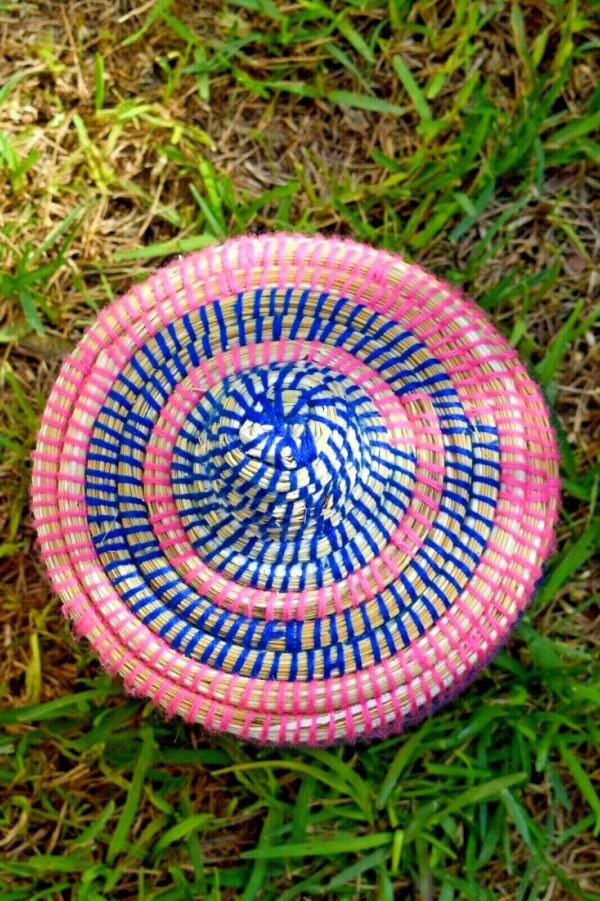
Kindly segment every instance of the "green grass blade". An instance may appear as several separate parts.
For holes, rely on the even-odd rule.
[[[259,896],[264,886],[265,879],[267,872],[267,858],[263,857],[257,857],[255,861],[251,872],[243,893],[238,901],[252,901]],[[276,807],[271,807],[268,811],[266,815],[257,846],[257,850],[268,848],[271,840],[274,829],[280,824],[281,818],[280,812]]]
[[[142,794],[146,773],[152,762],[154,755],[154,734],[151,727],[147,726],[141,730],[142,744],[122,812],[108,847],[106,859],[109,864],[114,862],[115,858],[124,850],[130,830],[136,816]]]
[[[18,707],[0,710],[0,725],[11,725],[17,723],[27,723],[42,722],[60,717],[75,707],[75,712],[79,712],[89,707],[88,702],[102,701],[103,697],[95,688],[70,695],[65,695],[44,703],[30,706]]]
[[[600,519],[596,519],[588,524],[578,539],[573,543],[568,545],[565,550],[561,553],[551,569],[538,593],[537,606],[543,606],[551,601],[557,592],[597,551],[600,547]]]
[[[328,773],[314,766],[290,759],[291,760],[264,760],[238,764],[215,771],[219,776],[231,772],[241,773],[255,770],[286,769],[293,772],[297,772],[309,776],[337,791],[342,795],[349,795],[349,788],[344,782],[337,779]]]
[[[356,879],[364,873],[376,868],[389,856],[389,849],[385,848],[381,848],[362,858],[350,866],[341,871],[334,876],[327,885],[326,889],[330,891],[337,889]]]
[[[432,722],[428,720],[419,730],[408,737],[403,743],[393,760],[382,782],[376,801],[376,809],[381,810],[385,807],[403,772],[412,758],[417,754],[424,740],[432,728]]]
[[[159,243],[153,244],[127,251],[120,251],[114,254],[114,259],[119,262],[152,259],[159,257],[166,257],[178,254],[184,254],[205,248],[216,242],[217,238],[211,234],[200,234],[181,238]]]
[[[163,13],[171,6],[174,0],[157,0],[156,4],[152,6],[150,11],[140,29],[132,34],[125,38],[121,45],[123,47],[128,47],[140,40],[157,20],[162,17]]]
[[[95,87],[94,106],[97,111],[104,107],[106,82],[105,79],[105,72],[104,59],[101,53],[96,52],[94,56],[95,80]]]
[[[403,115],[406,110],[406,108],[378,97],[365,95],[349,90],[336,89],[327,93],[327,99],[333,103],[343,106],[348,106],[352,108],[388,115],[399,116]]]
[[[590,778],[581,765],[575,753],[566,746],[561,747],[561,756],[579,790],[589,805],[596,818],[594,833],[596,835],[600,834],[600,798]]]
[[[153,853],[156,857],[169,846],[186,838],[191,834],[199,831],[212,819],[212,815],[208,813],[200,813],[185,818],[164,832],[155,844],[153,849]]]
[[[244,852],[240,855],[243,859],[282,859],[290,857],[295,858],[344,854],[377,848],[391,844],[393,833],[385,832],[370,835],[358,836],[350,836],[340,839],[332,839],[328,838],[318,839],[299,844],[291,844],[275,847],[270,847]]]
[[[552,340],[544,357],[536,367],[536,375],[542,386],[547,387],[556,376],[556,372],[576,332],[585,302],[583,298],[578,301],[570,315]]]
[[[422,122],[429,122],[432,118],[432,111],[423,93],[417,84],[410,70],[400,55],[395,55],[393,61],[395,70],[398,75],[403,86],[410,98]]]
[[[342,16],[337,20],[336,24],[339,31],[368,64],[373,65],[375,61],[374,53],[362,36],[352,25],[346,16]]]

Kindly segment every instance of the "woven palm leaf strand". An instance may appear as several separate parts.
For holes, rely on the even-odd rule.
[[[206,728],[263,742],[325,744],[397,732],[458,692],[501,645],[529,602],[552,544],[558,503],[557,450],[543,399],[514,352],[481,311],[460,292],[397,256],[348,241],[290,234],[241,238],[173,262],[106,308],[64,363],[44,412],[34,459],[32,506],[41,556],[66,613],[111,673],[121,676],[127,690]]]

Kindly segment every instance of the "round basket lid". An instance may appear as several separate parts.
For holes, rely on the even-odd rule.
[[[453,288],[400,257],[348,241],[291,234],[241,238],[177,260],[105,308],[63,365],[46,406],[34,458],[32,505],[41,554],[64,610],[110,672],[121,676],[128,690],[193,723],[264,743],[325,744],[396,732],[454,695],[500,646],[530,600],[552,542],[558,502],[557,450],[543,399],[515,353],[478,308]]]

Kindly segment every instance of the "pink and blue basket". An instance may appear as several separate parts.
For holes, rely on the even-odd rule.
[[[449,285],[395,255],[343,240],[280,234],[241,238],[180,259],[131,289],[102,312],[62,367],[43,416],[34,462],[32,504],[41,557],[75,631],[89,640],[107,671],[121,677],[128,691],[209,730],[267,743],[328,744],[396,733],[457,693],[500,646],[528,604],[551,546],[558,505],[557,450],[543,398],[514,351],[477,307]]]

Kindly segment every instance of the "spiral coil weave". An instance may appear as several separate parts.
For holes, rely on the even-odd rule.
[[[552,544],[558,503],[557,452],[543,399],[516,355],[479,309],[453,288],[397,256],[347,241],[290,235],[241,238],[173,262],[105,308],[63,365],[43,415],[34,461],[32,507],[42,558],[67,614],[110,672],[121,676],[128,690],[195,724],[262,742],[324,744],[395,732],[455,694],[496,650],[526,607]]]

